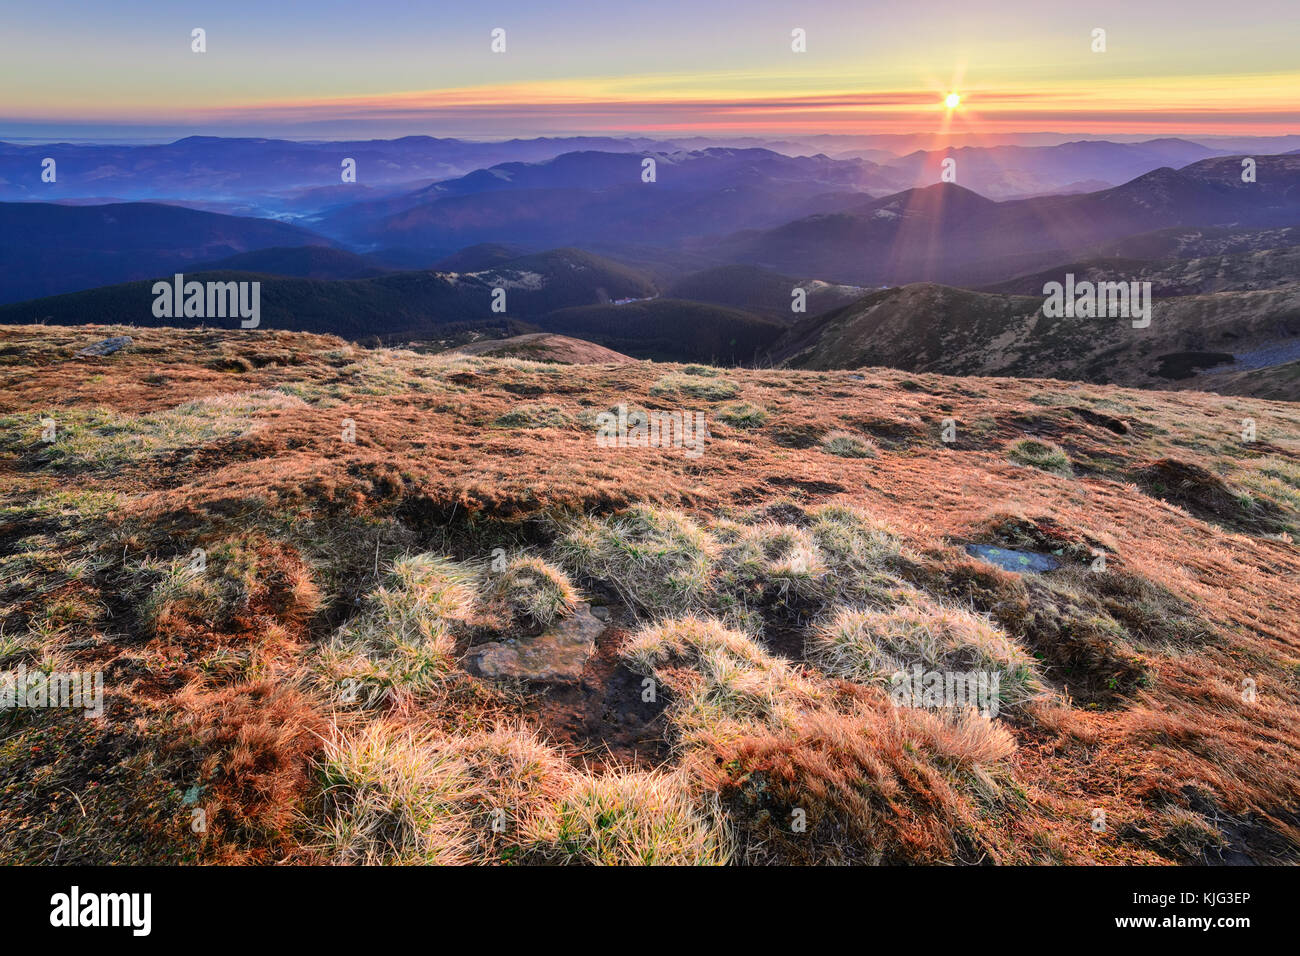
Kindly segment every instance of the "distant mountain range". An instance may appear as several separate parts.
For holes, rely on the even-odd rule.
[[[387,140],[305,142],[260,138],[187,137],[167,144],[131,145],[64,143],[34,145],[0,142],[0,201],[96,201],[160,200],[198,204],[206,210],[290,217],[316,214],[331,207],[407,194],[458,179],[484,179],[504,171],[582,153],[664,155],[722,150],[740,154],[756,149],[792,158],[819,159],[830,168],[852,169],[864,161],[871,174],[861,185],[883,193],[939,182],[939,161],[949,155],[957,160],[957,182],[995,199],[1068,191],[1077,184],[1116,185],[1163,165],[1177,167],[1218,154],[1272,155],[1300,149],[1300,136],[1286,137],[1187,140],[1171,138],[1132,142],[1067,139],[1058,135],[993,137],[974,144],[953,136],[952,145],[935,150],[933,137],[845,136],[806,137],[792,140],[614,137],[535,138],[488,142],[418,136]],[[356,161],[356,183],[341,182],[342,160]],[[56,181],[42,181],[44,159],[57,161]],[[527,184],[533,188],[557,188],[560,184],[543,177]],[[568,184],[585,188],[598,185],[577,180]]]
[[[349,157],[357,162],[357,187],[368,188],[401,184],[406,187],[461,176],[472,171],[506,162],[537,162],[580,149],[599,150],[612,153],[664,148],[661,142],[637,138],[581,137],[477,142],[415,135],[392,140],[301,142],[274,139],[191,136],[168,144],[150,145],[43,144],[27,145],[0,142],[0,200],[54,200],[88,196],[140,199],[232,200],[295,194],[315,189],[341,187],[341,161]],[[54,183],[41,182],[42,159],[55,158],[58,178]],[[324,204],[347,200],[342,192]]]
[[[1161,167],[1179,168],[1203,159],[1230,154],[1232,150],[1214,148],[1186,140],[1172,138],[1133,143],[1117,143],[1085,140],[1050,146],[970,146],[913,152],[885,164],[907,175],[909,186],[925,186],[940,181],[943,159],[954,159],[956,182],[991,199],[1007,199],[1068,192],[1089,192],[1121,184]]]
[[[630,235],[645,243],[674,244],[692,238],[720,236],[740,229],[770,227],[800,216],[842,208],[873,188],[881,189],[895,180],[866,160],[832,160],[825,157],[790,157],[765,149],[712,149],[687,152],[639,154],[572,152],[543,162],[505,164],[399,196],[355,203],[326,212],[312,228],[363,250],[394,244],[452,251],[476,243],[505,241],[549,245],[626,239]],[[653,181],[646,181],[646,161],[653,162]]]
[[[94,206],[76,206],[45,203],[0,203],[0,304],[161,274],[245,251],[275,247],[331,244],[327,240],[298,226],[262,219],[228,216],[155,203],[131,203]]]
[[[1207,158],[1179,170],[1160,168],[1117,187],[1092,193],[1002,202],[992,201],[956,184],[940,184],[863,202],[850,210],[806,217],[772,229],[731,236],[713,250],[726,258],[793,272],[813,272],[829,280],[858,284],[898,284],[927,280],[962,285],[986,284],[1066,260],[1100,242],[1176,226],[1222,226],[1283,229],[1300,223],[1300,154],[1257,158],[1257,182],[1242,183],[1240,157]]]
[[[1286,389],[1288,376],[1245,373],[1290,362],[1300,314],[1300,153],[1252,156],[1254,181],[1243,180],[1243,156],[1183,139],[968,147],[875,157],[792,156],[760,145],[691,147],[639,140],[575,143],[557,140],[483,144],[413,138],[375,144],[298,144],[266,140],[187,140],[157,149],[157,179],[186,194],[185,204],[222,206],[222,190],[255,205],[259,190],[286,187],[277,200],[301,210],[291,222],[153,202],[95,204],[90,201],[0,203],[0,304],[0,322],[176,324],[152,315],[152,281],[183,271],[188,278],[261,281],[262,327],[334,333],[361,340],[449,342],[532,332],[574,337],[635,357],[728,363],[783,362],[817,369],[872,364],[963,374],[1051,375],[1157,386],[1182,383],[1202,369],[1227,387]],[[1151,282],[1160,318],[1140,336],[1103,322],[1046,320],[1041,311],[1043,287],[1070,272],[1079,281]],[[342,146],[386,168],[386,182],[306,186]],[[145,182],[147,154],[96,147],[123,169],[97,167],[107,180]],[[412,171],[502,155],[509,159],[436,180],[411,182]],[[199,186],[201,161],[221,165],[214,189]],[[957,182],[933,182],[947,158],[956,160]],[[1041,189],[1057,194],[998,200],[997,194]],[[1071,191],[1136,172],[1117,186]],[[496,289],[506,293],[505,312],[491,308]],[[992,197],[969,187],[983,180]]]
[[[295,225],[156,204],[65,205],[41,203],[0,204],[7,258],[0,276],[0,302],[107,284],[269,247],[332,245],[371,257],[366,265],[288,269],[286,274],[338,278],[366,276],[368,270],[427,268],[469,246],[505,246],[517,253],[573,245],[618,258],[629,243],[677,258],[675,274],[737,262],[852,286],[928,281],[981,287],[1091,252],[1097,244],[1169,227],[1286,228],[1297,224],[1300,154],[1258,158],[1257,183],[1241,183],[1239,157],[1210,157],[1176,170],[1163,166],[1116,187],[1087,193],[998,202],[956,183],[940,183],[873,198],[872,191],[890,180],[887,168],[867,161],[785,156],[769,149],[710,149],[654,155],[584,151],[532,163],[511,162],[387,198],[362,198]],[[1147,162],[1205,148],[1173,140],[1142,144],[1077,143],[1052,148],[1076,163],[1107,145],[1141,154]],[[642,160],[655,160],[655,183],[642,182]],[[220,265],[257,271],[255,260]]]

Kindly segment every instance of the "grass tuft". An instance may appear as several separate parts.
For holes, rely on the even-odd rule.
[[[686,375],[668,375],[655,382],[650,389],[650,395],[660,397],[665,396],[686,397],[711,401],[718,401],[736,397],[740,391],[740,386],[732,381],[715,377],[703,379]]]
[[[585,517],[577,521],[556,543],[561,560],[582,576],[608,583],[632,606],[652,612],[665,612],[706,605],[711,589],[710,573],[718,545],[701,526],[680,512],[649,505],[637,505],[607,520]]]
[[[876,446],[869,440],[847,432],[836,431],[826,435],[821,444],[822,452],[844,458],[863,459],[877,457]]]
[[[1074,473],[1067,453],[1053,442],[1025,437],[1014,442],[1007,449],[1007,455],[1011,460],[1021,464],[1069,477]]]
[[[489,601],[499,602],[505,606],[511,617],[542,627],[548,626],[559,618],[571,614],[581,597],[564,571],[536,556],[522,556],[510,560],[503,571],[490,576],[486,595]]]
[[[743,401],[725,405],[715,413],[715,417],[719,420],[736,428],[749,429],[761,427],[769,420],[769,413],[761,406],[748,402]]]
[[[475,577],[469,570],[445,558],[420,553],[395,561],[386,584],[376,590],[359,616],[344,627],[322,648],[317,663],[317,683],[331,699],[373,707],[387,699],[398,701],[430,694],[442,685],[452,665],[455,651],[454,629],[472,619],[476,605]]]
[[[621,655],[631,670],[665,684],[673,692],[672,719],[685,740],[716,727],[721,723],[747,722],[781,726],[789,724],[795,713],[823,694],[786,662],[775,657],[750,637],[711,618],[690,616],[667,620],[638,630],[621,649]]]
[[[518,406],[496,418],[494,425],[504,428],[538,429],[545,428],[563,428],[570,424],[570,418],[557,406],[533,404]]]
[[[1041,695],[1044,689],[1034,659],[1011,638],[984,617],[959,608],[942,606],[918,594],[914,602],[887,610],[842,608],[811,632],[809,647],[811,656],[828,674],[861,683],[888,683],[897,672],[908,672],[917,664],[925,671],[954,672],[986,671],[999,673],[999,699],[1004,706],[1019,706]]]
[[[590,774],[579,777],[556,803],[552,812],[540,818],[529,836],[546,862],[589,865],[725,865],[731,860],[732,844],[729,829],[714,800],[693,795],[688,779],[681,772],[650,771],[603,775]]]

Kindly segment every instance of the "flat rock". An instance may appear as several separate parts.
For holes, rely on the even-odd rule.
[[[134,342],[131,336],[119,336],[105,339],[84,348],[75,354],[79,357],[102,356],[111,354],[129,346]]]
[[[1009,571],[1020,573],[1031,572],[1040,573],[1053,570],[1060,566],[1062,562],[1053,556],[1036,552],[1010,549],[987,545],[966,545],[965,549],[969,554]]]
[[[596,640],[607,626],[593,614],[589,604],[577,605],[573,615],[558,622],[549,629],[534,637],[484,644],[470,648],[468,661],[482,676],[490,678],[512,678],[544,682],[565,683],[578,681],[589,657],[594,653]]]

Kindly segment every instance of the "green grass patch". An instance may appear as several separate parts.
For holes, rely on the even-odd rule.
[[[731,426],[744,429],[749,429],[761,427],[768,421],[770,416],[766,409],[753,403],[743,401],[726,405],[715,413],[715,418]]]
[[[650,394],[656,396],[673,396],[693,398],[712,401],[719,401],[735,397],[740,393],[740,386],[732,381],[719,378],[702,379],[681,374],[665,376],[651,386]]]
[[[1073,470],[1069,457],[1061,447],[1052,442],[1033,438],[1025,438],[1013,442],[1007,449],[1007,455],[1014,462],[1065,476],[1072,476]]]
[[[517,406],[496,419],[493,424],[498,427],[507,428],[537,429],[546,428],[564,428],[571,422],[569,418],[557,405],[531,404]]]

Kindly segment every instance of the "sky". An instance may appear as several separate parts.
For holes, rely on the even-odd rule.
[[[198,133],[327,139],[422,134],[486,139],[540,135],[756,136],[951,132],[977,135],[1039,130],[1096,134],[1273,135],[1300,132],[1300,13],[1295,0],[1262,0],[1239,4],[1200,0],[984,0],[857,0],[642,0],[544,0],[463,3],[331,0],[192,3],[176,0],[10,3],[0,19],[0,138],[165,138]],[[192,29],[206,30],[207,52],[191,52]],[[492,30],[505,30],[505,53],[492,53]],[[806,53],[791,50],[795,28],[806,33]],[[1105,52],[1093,52],[1093,30],[1105,29]],[[956,90],[963,99],[949,111],[943,97]]]

